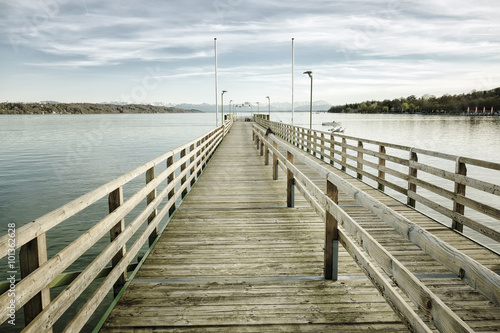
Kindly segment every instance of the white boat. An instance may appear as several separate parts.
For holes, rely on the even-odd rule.
[[[333,121],[331,122],[324,122],[323,121],[322,126],[336,126],[341,125],[340,123]]]

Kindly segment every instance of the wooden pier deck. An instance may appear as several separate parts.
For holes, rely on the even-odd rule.
[[[183,202],[102,327],[101,332],[317,332],[325,331],[366,332],[407,332],[407,327],[343,247],[339,246],[338,281],[323,279],[325,222],[297,191],[293,208],[287,207],[287,176],[280,170],[278,180],[273,180],[271,167],[265,165],[252,140],[252,124],[236,122],[197,182]],[[474,331],[500,331],[500,308],[418,247],[396,232],[374,214],[361,206],[342,191],[339,195],[339,206],[349,214],[435,294]],[[500,257],[405,205],[332,167],[331,171],[369,194],[495,272],[500,274]],[[305,164],[299,162],[295,165],[321,188],[326,188],[326,181]],[[429,325],[429,331],[437,331],[434,325],[440,318],[429,318],[429,314],[420,309],[417,314]],[[410,308],[417,308],[408,298],[398,291]]]

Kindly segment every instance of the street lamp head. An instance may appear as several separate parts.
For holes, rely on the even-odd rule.
[[[223,94],[227,92],[226,90],[223,90],[222,93]]]
[[[268,96],[265,97],[270,100],[270,97]]]
[[[312,71],[306,71],[302,74],[307,74],[311,79],[312,77]]]

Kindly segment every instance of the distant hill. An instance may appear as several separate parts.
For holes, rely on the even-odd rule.
[[[247,104],[236,103],[236,112],[257,112],[260,108],[260,112],[266,112],[268,109],[268,104],[267,100],[260,103],[260,107],[256,102],[250,102],[251,106]],[[192,104],[184,103],[182,104],[171,105],[179,108],[190,109],[194,109],[201,110],[205,112],[215,112],[216,104],[209,104],[205,103],[201,104]],[[275,102],[271,101],[271,111],[292,111],[292,106],[290,102]],[[313,101],[313,111],[324,111],[328,110],[331,106],[331,104],[325,101],[321,100]],[[296,101],[294,104],[294,109],[297,111],[310,111],[310,106],[309,101]],[[229,102],[225,101],[224,106],[224,110],[228,110],[228,103]],[[219,111],[220,109],[220,103],[219,105]]]
[[[130,113],[198,113],[203,111],[195,110],[188,110],[176,107],[130,104],[123,105],[107,104],[81,103],[61,103],[53,102],[31,103],[20,103],[7,102],[3,103],[0,103],[0,114],[107,114]]]

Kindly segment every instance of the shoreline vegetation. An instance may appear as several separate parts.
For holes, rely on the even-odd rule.
[[[331,113],[408,113],[415,114],[419,113],[428,114],[443,114],[458,115],[462,114],[477,115],[500,115],[500,87],[491,90],[479,91],[474,90],[469,93],[465,94],[452,95],[446,94],[440,97],[427,94],[419,98],[414,95],[398,98],[392,100],[386,99],[382,101],[366,101],[359,103],[353,103],[333,106],[327,111]]]
[[[122,113],[127,114],[150,113],[203,113],[203,111],[193,109],[189,110],[174,107],[132,104],[119,105],[111,104],[83,103],[52,103],[48,102],[36,103],[0,102],[0,114],[118,114]]]

